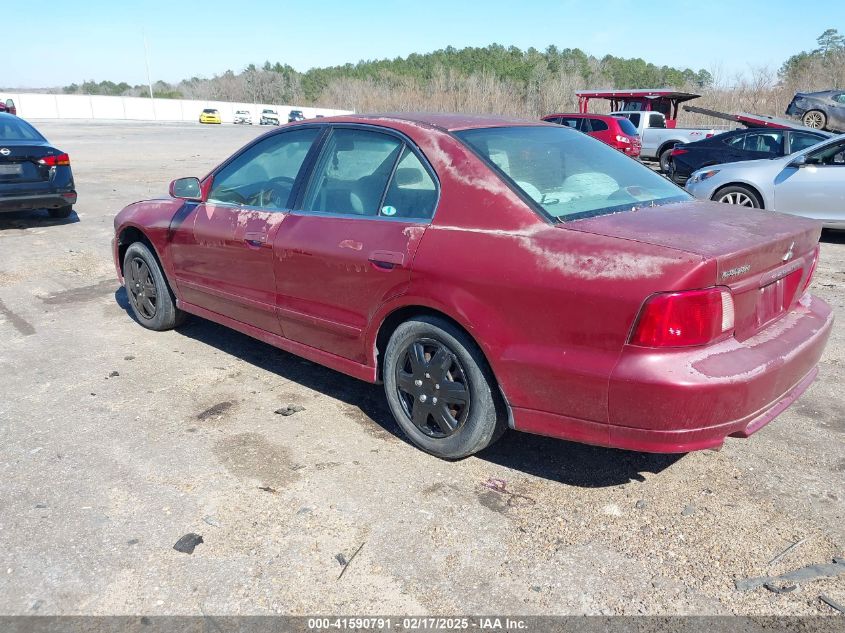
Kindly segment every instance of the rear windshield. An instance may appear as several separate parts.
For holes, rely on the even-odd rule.
[[[44,137],[39,133],[29,124],[17,117],[10,115],[8,116],[0,116],[0,142],[7,141],[45,141]]]
[[[660,175],[600,141],[565,128],[548,126],[487,128],[460,131],[455,134],[505,178],[507,182],[531,199],[551,219],[565,221],[631,210],[637,208],[690,200],[691,196]]]
[[[202,111],[207,114],[215,114],[219,111],[212,109],[206,109]]]
[[[616,118],[623,133],[632,136],[636,136],[639,134],[637,129],[627,118],[621,117],[614,117]]]

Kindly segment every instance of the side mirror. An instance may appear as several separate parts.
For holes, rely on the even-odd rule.
[[[789,163],[789,167],[799,168],[806,167],[808,164],[806,155],[802,155],[797,157]]]
[[[199,179],[194,177],[187,177],[174,180],[169,184],[169,193],[171,197],[175,198],[198,201],[202,199],[202,194]]]

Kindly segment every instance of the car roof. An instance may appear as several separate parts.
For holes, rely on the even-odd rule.
[[[360,114],[342,115],[322,118],[322,123],[347,123],[380,124],[386,125],[408,123],[449,132],[471,129],[498,127],[529,126],[539,126],[554,125],[547,122],[493,115],[480,115],[449,113],[389,113],[387,114]]]

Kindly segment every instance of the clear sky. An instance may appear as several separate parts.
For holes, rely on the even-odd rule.
[[[56,2],[5,0],[0,9],[0,32],[6,43],[0,67],[0,87],[53,87],[91,79],[140,84],[146,80],[142,31],[146,33],[152,78],[173,82],[192,76],[209,77],[229,69],[239,71],[248,64],[280,61],[302,71],[314,67],[425,52],[447,47],[482,46],[492,43],[544,50],[550,43],[560,48],[578,48],[597,56],[641,57],[654,64],[709,69],[719,66],[727,79],[760,64],[777,69],[790,54],[814,48],[816,37],[829,27],[845,32],[845,0],[816,0],[803,4],[795,0],[477,0],[306,0],[298,3],[261,0],[84,0]]]

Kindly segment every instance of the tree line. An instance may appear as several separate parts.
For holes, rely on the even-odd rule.
[[[230,70],[210,78],[191,77],[174,84],[158,81],[152,86],[155,98],[178,98],[323,106],[361,111],[451,110],[537,116],[556,110],[571,110],[577,106],[576,89],[673,87],[703,94],[701,105],[726,108],[737,107],[768,114],[781,114],[786,104],[781,102],[790,91],[828,88],[845,85],[845,40],[836,29],[828,29],[817,39],[818,48],[792,55],[777,72],[764,68],[753,68],[742,76],[728,77],[717,68],[695,70],[656,65],[639,58],[596,57],[576,48],[549,46],[544,51],[494,44],[484,47],[448,48],[391,59],[369,60],[300,72],[280,62],[250,65],[238,73]],[[64,87],[63,93],[149,96],[149,86],[93,80]]]

